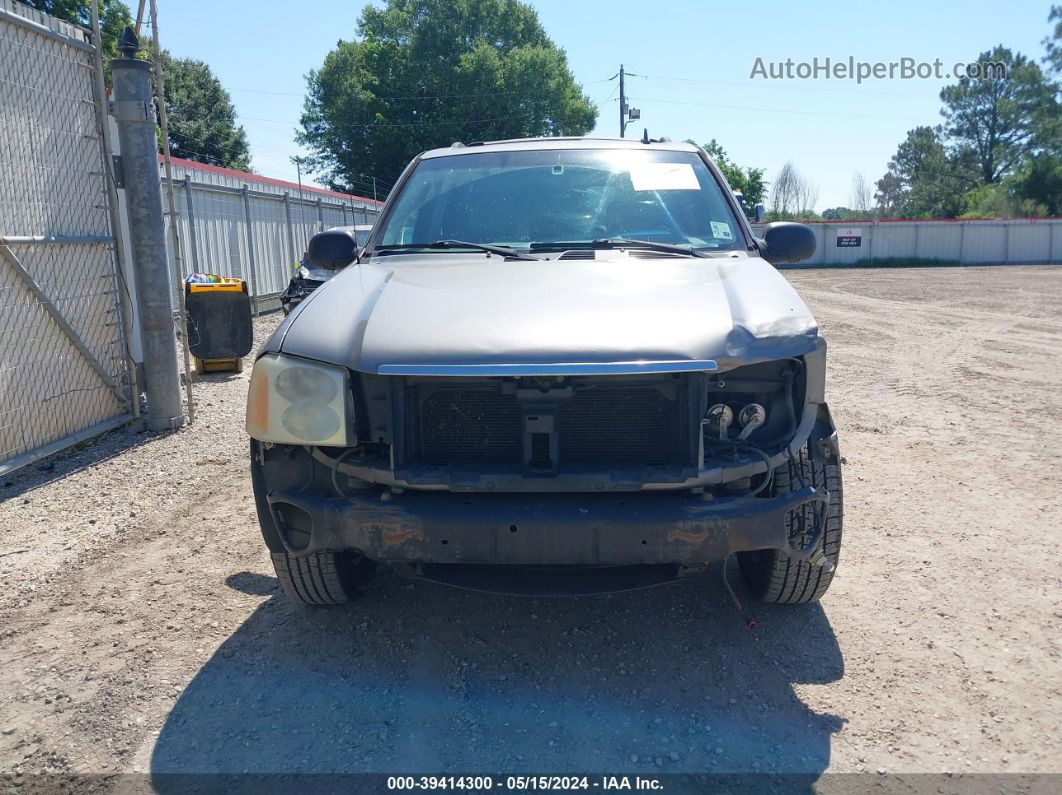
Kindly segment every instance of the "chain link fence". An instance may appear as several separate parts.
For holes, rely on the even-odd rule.
[[[134,412],[125,334],[122,286],[112,225],[112,196],[105,174],[104,109],[98,98],[102,65],[87,32],[10,0],[0,0],[0,474],[127,421]]]

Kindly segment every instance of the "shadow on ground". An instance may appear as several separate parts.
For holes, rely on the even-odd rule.
[[[159,433],[139,430],[132,425],[127,425],[79,443],[0,477],[0,503],[93,466],[100,464],[173,432],[168,431]]]
[[[813,712],[794,695],[793,683],[832,683],[843,675],[843,658],[824,611],[818,606],[759,609],[759,628],[749,631],[728,601],[715,568],[709,575],[650,590],[608,596],[538,599],[472,593],[381,574],[368,595],[346,609],[310,610],[296,607],[263,576],[246,573],[230,576],[229,586],[257,594],[274,593],[222,646],[192,680],[165,721],[151,758],[151,772],[159,789],[183,779],[172,773],[534,772],[619,771],[631,773],[776,771],[816,778],[829,764],[831,735],[843,725],[841,717]]]

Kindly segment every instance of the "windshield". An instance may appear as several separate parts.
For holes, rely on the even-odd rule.
[[[626,239],[687,246],[702,251],[745,249],[740,227],[710,171],[696,153],[647,149],[547,150],[471,153],[427,159],[419,163],[405,185],[376,242],[377,247],[426,245],[439,240],[462,241],[548,251],[552,244],[574,244]]]

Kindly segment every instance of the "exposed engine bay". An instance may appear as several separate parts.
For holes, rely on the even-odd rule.
[[[691,489],[726,496],[757,494],[766,487],[779,455],[793,443],[800,443],[807,389],[807,370],[804,357],[746,365],[723,373],[675,373],[635,375],[463,378],[394,377],[362,374],[354,384],[357,442],[348,448],[284,446],[267,454],[265,464],[279,456],[291,486],[297,479],[339,495],[375,484],[400,489],[469,492],[601,492]]]

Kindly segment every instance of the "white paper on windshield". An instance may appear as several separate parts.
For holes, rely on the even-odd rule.
[[[729,224],[722,222],[711,221],[710,224],[712,232],[714,238],[719,239],[732,240],[733,236]]]
[[[646,163],[630,165],[629,171],[634,191],[669,190],[699,190],[700,186],[692,166],[688,163]]]

